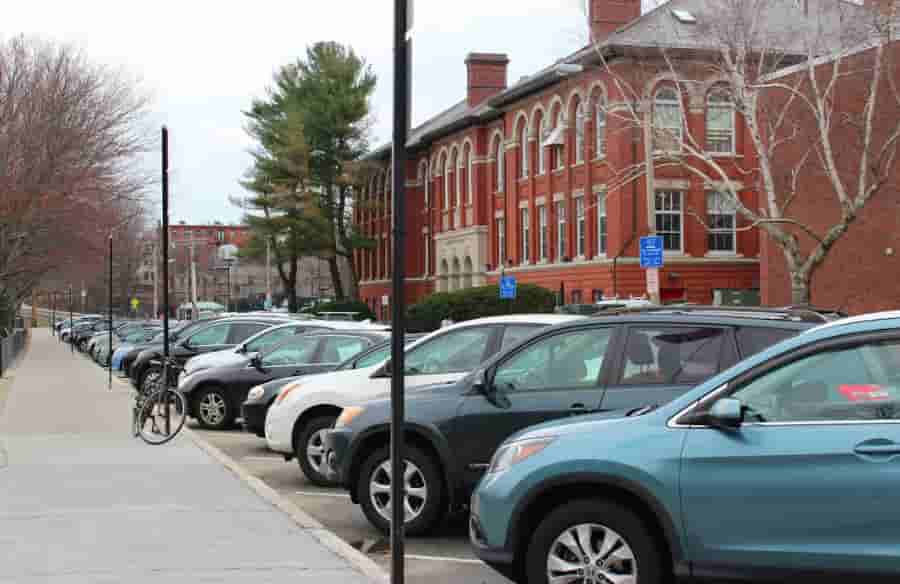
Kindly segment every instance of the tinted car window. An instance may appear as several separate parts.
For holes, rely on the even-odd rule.
[[[319,343],[319,338],[301,338],[296,339],[296,342],[290,341],[286,344],[276,348],[269,353],[264,355],[261,362],[263,366],[279,366],[303,364],[311,363]]]
[[[737,341],[742,357],[746,358],[760,352],[773,345],[797,334],[797,331],[777,329],[773,328],[749,327],[741,327],[736,334]]]
[[[336,336],[334,337],[327,337],[324,341],[320,362],[325,363],[340,363],[358,354],[369,345],[364,339],[356,337]]]
[[[389,358],[391,354],[391,346],[387,345],[368,354],[358,360],[355,364],[353,368],[363,368],[373,366],[383,362]]]
[[[900,344],[895,343],[865,345],[841,350],[825,351],[798,360],[758,377],[734,393],[733,397],[739,399],[747,407],[746,420],[758,422],[801,422],[888,419],[900,419],[900,389],[893,381],[900,371]]]
[[[517,353],[498,367],[494,377],[494,384],[508,391],[535,390],[554,388],[587,388],[596,387],[612,333],[612,328],[599,328],[590,330],[558,334],[531,344]]]
[[[247,351],[252,353],[255,352],[262,352],[286,338],[295,334],[299,327],[293,326],[278,328],[261,335],[250,343],[247,344]]]
[[[231,324],[230,344],[236,344],[242,342],[248,338],[268,328],[273,325],[260,323],[248,322],[236,322]]]
[[[502,351],[509,347],[514,345],[535,333],[538,329],[538,327],[530,326],[507,326],[504,331],[501,347],[501,351]]]
[[[671,384],[684,384],[702,381],[719,371],[724,346],[727,338],[724,329],[708,327],[635,327],[630,330],[626,344],[624,367],[622,374],[622,383],[626,385]]]
[[[406,356],[406,375],[435,374],[441,374],[457,372],[466,372],[472,370],[481,362],[494,329],[488,327],[475,327],[454,331],[434,338],[410,351]]]
[[[189,341],[192,346],[200,346],[221,345],[226,343],[231,324],[223,323],[225,324],[215,325],[200,331],[189,337]]]

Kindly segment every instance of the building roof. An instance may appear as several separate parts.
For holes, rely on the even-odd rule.
[[[848,0],[760,0],[739,4],[732,0],[669,0],[615,31],[601,43],[587,46],[520,80],[478,106],[469,107],[465,99],[427,120],[410,131],[407,147],[414,149],[477,122],[484,122],[502,115],[503,107],[559,81],[564,77],[559,71],[559,66],[568,63],[589,63],[600,59],[600,51],[608,54],[630,49],[673,49],[695,51],[713,51],[720,47],[712,42],[727,35],[728,31],[715,29],[724,10],[736,5],[760,15],[758,38],[748,39],[747,44],[771,51],[806,55],[810,26],[815,27],[816,53],[820,54],[837,43],[846,48],[857,44],[873,31],[872,10]],[[390,156],[392,144],[388,142],[370,153],[367,158],[376,159]],[[694,22],[678,18],[677,12],[690,14]]]

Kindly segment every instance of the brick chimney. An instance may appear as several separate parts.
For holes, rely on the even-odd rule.
[[[480,53],[470,53],[466,59],[468,81],[467,86],[467,102],[470,107],[475,107],[494,95],[507,88],[507,71],[509,60],[506,54]]]
[[[641,16],[641,0],[589,0],[589,22],[592,42],[597,42],[605,40],[615,30]]]

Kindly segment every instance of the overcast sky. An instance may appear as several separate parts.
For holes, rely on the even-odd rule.
[[[15,2],[3,8],[3,34],[24,34],[77,43],[95,61],[123,67],[140,76],[144,85],[152,94],[154,123],[170,126],[172,143],[172,222],[240,222],[241,211],[228,203],[228,196],[244,193],[237,182],[252,162],[246,151],[253,146],[243,131],[243,112],[254,96],[262,96],[276,68],[305,54],[306,45],[329,40],[349,44],[372,65],[379,81],[372,105],[376,119],[374,141],[376,145],[391,138],[392,4],[389,0],[297,1],[257,0],[251,3],[202,0],[163,0],[139,4],[108,0]],[[418,123],[464,98],[466,82],[464,60],[468,52],[505,52],[510,56],[509,83],[547,65],[585,43],[587,27],[582,0],[416,0],[414,48],[413,123]],[[147,164],[158,169],[156,155]]]

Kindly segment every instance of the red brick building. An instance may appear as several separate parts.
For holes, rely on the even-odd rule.
[[[655,144],[648,125],[639,131],[614,112],[630,106],[662,126],[676,119],[675,132],[689,132],[724,161],[747,206],[754,206],[753,178],[737,168],[753,166],[753,150],[739,116],[717,98],[717,78],[709,76],[679,92],[662,61],[649,74],[646,55],[661,45],[701,55],[706,44],[693,24],[704,17],[705,1],[675,0],[642,16],[640,0],[590,0],[589,23],[596,43],[509,87],[506,55],[471,53],[465,61],[469,77],[465,99],[414,129],[410,135],[407,192],[407,294],[411,303],[434,291],[455,290],[497,281],[503,267],[521,283],[535,283],[556,291],[564,285],[567,303],[589,302],[602,296],[644,295],[645,277],[638,260],[638,238],[654,230],[665,239],[665,266],[660,275],[662,299],[709,303],[721,292],[759,290],[759,236],[755,230],[740,230],[742,220],[724,206],[714,184],[704,184],[687,170],[655,167],[635,180],[621,182],[622,170],[643,165]],[[385,316],[391,277],[390,146],[372,153],[385,169],[371,183],[355,213],[360,230],[377,241],[374,250],[356,252],[354,262],[361,281],[360,296]],[[789,2],[773,19],[799,18],[803,10]],[[620,91],[604,61],[639,94]],[[709,232],[699,219],[717,229]]]
[[[886,181],[863,208],[845,234],[830,251],[821,266],[813,272],[811,286],[811,304],[840,308],[852,314],[898,308],[900,302],[900,245],[900,164],[895,147],[886,150],[894,156],[880,160],[877,156],[898,127],[900,104],[896,84],[900,77],[900,42],[894,39],[884,48],[883,73],[872,121],[874,129],[866,179],[868,185],[882,176]],[[858,193],[861,154],[864,150],[859,125],[871,86],[875,49],[867,46],[842,60],[835,93],[840,99],[836,101],[831,143],[837,148],[837,172],[849,195],[854,198]],[[790,208],[790,216],[800,219],[817,234],[823,234],[841,219],[841,206],[820,159],[813,157],[800,177],[800,193]],[[761,243],[762,274],[761,281],[763,301],[768,304],[785,304],[791,301],[790,279],[783,251],[764,234]],[[802,121],[803,135],[799,136],[798,147],[780,156],[776,176],[786,177],[796,167],[804,151],[800,145],[814,141],[815,124],[807,109],[794,105],[790,111],[792,118]],[[823,88],[833,75],[833,61],[822,61],[818,68]],[[796,231],[803,252],[808,253],[814,242],[806,233]],[[782,81],[794,83],[803,71],[787,71]]]

